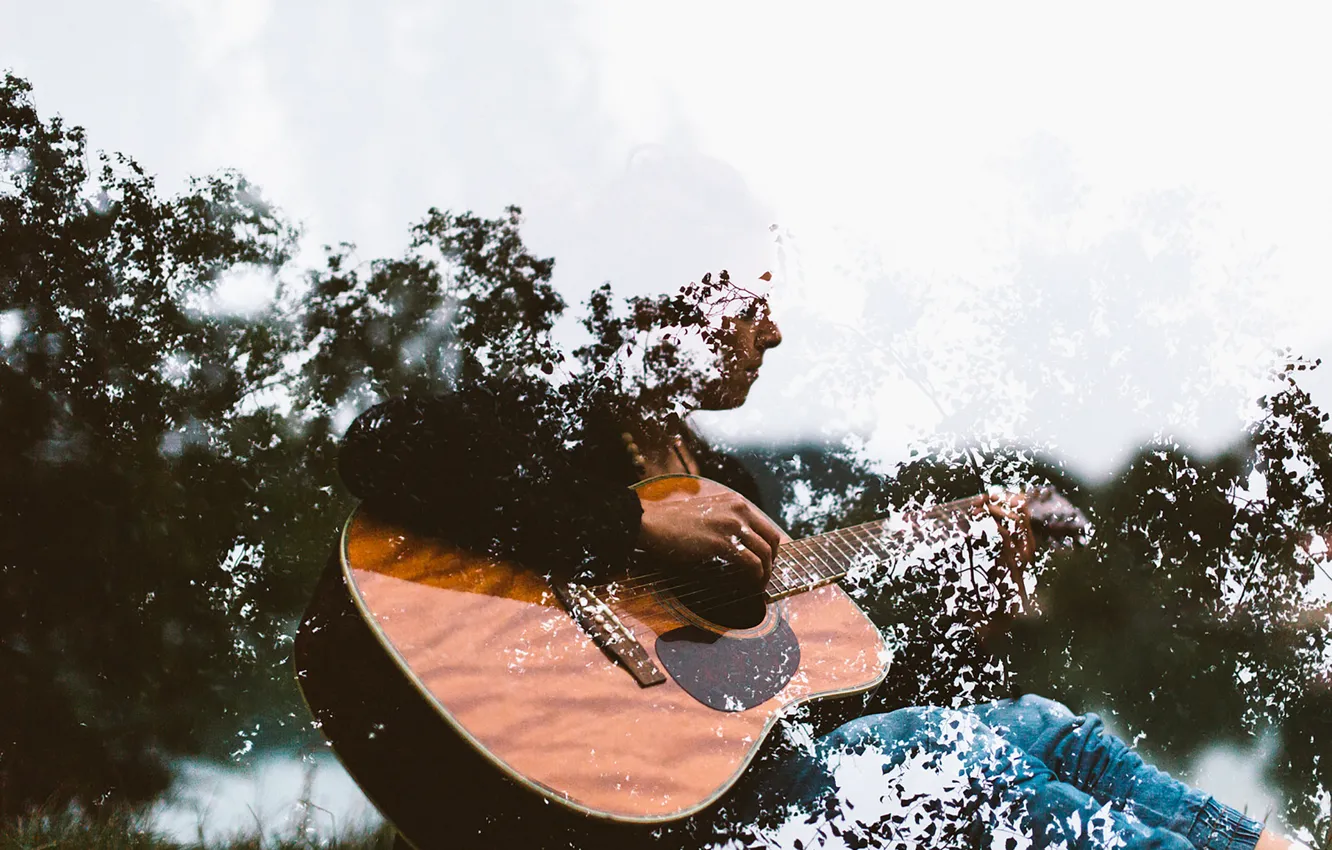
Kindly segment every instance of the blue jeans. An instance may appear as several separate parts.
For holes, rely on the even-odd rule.
[[[787,761],[766,775],[750,799],[769,824],[756,839],[778,847],[868,847],[1103,848],[1196,850],[1252,850],[1263,826],[1147,764],[1123,742],[1106,731],[1096,714],[1076,715],[1059,703],[1032,695],[957,710],[915,707],[854,720],[815,742],[811,751]]]

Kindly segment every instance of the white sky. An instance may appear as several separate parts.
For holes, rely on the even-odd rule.
[[[222,0],[91,2],[0,0],[0,65],[31,79],[39,108],[88,127],[93,146],[131,153],[171,191],[188,176],[236,166],[306,226],[310,244],[355,241],[365,259],[402,250],[408,226],[433,205],[495,216],[509,202],[524,206],[531,246],[557,258],[557,283],[572,303],[607,278],[625,293],[661,291],[725,266],[741,281],[772,267],[785,337],[744,410],[703,423],[712,433],[781,439],[854,429],[882,459],[901,458],[907,440],[941,429],[1046,442],[1081,472],[1106,473],[1145,436],[1168,430],[1207,450],[1232,440],[1272,347],[1288,345],[1313,357],[1329,351],[1332,110],[1324,89],[1332,68],[1317,4],[1115,3],[1093,13],[1072,4],[734,3],[679,0],[669,6],[568,0],[513,2]],[[1316,376],[1318,398],[1332,401],[1332,376]],[[784,239],[779,262],[766,227],[776,222]]]

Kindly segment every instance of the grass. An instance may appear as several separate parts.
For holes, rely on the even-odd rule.
[[[394,838],[392,828],[384,827],[358,832],[354,831],[331,838],[267,840],[257,833],[237,836],[224,843],[182,843],[151,832],[144,826],[144,818],[138,813],[126,810],[93,820],[73,810],[67,809],[56,813],[41,811],[0,823],[0,850],[188,850],[315,850],[391,850]]]

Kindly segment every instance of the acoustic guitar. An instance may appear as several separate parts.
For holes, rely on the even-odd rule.
[[[784,538],[769,582],[761,592],[747,591],[700,571],[658,571],[649,563],[635,563],[602,585],[584,586],[551,581],[541,565],[492,560],[408,530],[362,509],[353,514],[296,636],[297,679],[310,709],[345,766],[384,815],[417,847],[504,846],[505,836],[526,846],[628,846],[688,830],[737,783],[785,716],[804,704],[848,700],[853,714],[888,672],[890,655],[879,632],[835,580],[890,557],[899,542],[882,520],[796,541]],[[724,491],[722,484],[689,475],[669,475],[642,482],[635,488],[644,500],[691,499]],[[934,509],[933,515],[964,514],[968,500]],[[1045,499],[1045,517],[1070,508]]]

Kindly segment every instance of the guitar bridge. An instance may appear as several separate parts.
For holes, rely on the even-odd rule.
[[[667,678],[651,659],[646,650],[618,618],[610,607],[587,586],[575,583],[554,583],[553,590],[576,622],[608,656],[628,670],[642,688],[664,683]]]

